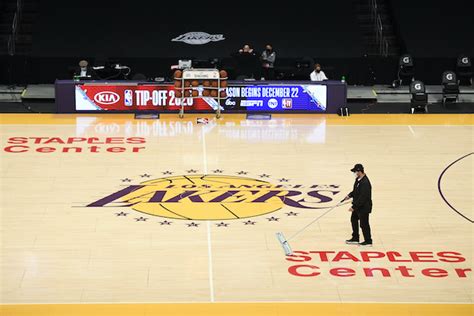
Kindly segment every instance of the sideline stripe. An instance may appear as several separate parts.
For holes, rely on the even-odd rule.
[[[340,117],[336,114],[273,114],[271,119],[297,119],[297,125],[307,124],[312,125],[318,121],[324,122],[328,125],[375,125],[379,126],[388,125],[474,125],[474,114],[425,114],[421,115],[403,114],[354,114],[348,117]],[[87,124],[81,122],[80,118],[93,118],[91,125],[97,124],[135,122],[143,121],[150,122],[150,120],[145,120],[135,119],[133,114],[55,114],[34,114],[25,113],[21,114],[0,114],[0,125],[13,125],[17,124],[40,125],[52,124],[59,125],[66,125]],[[185,122],[192,121],[195,123],[196,118],[209,116],[212,114],[205,113],[201,114],[186,114],[183,119],[179,119],[177,114],[160,114],[159,122],[174,121]],[[230,121],[239,122],[247,120],[245,114],[227,114],[223,113],[223,118],[215,121],[217,124],[221,125]],[[80,122],[75,122],[78,117]]]
[[[57,304],[25,305],[0,305],[0,316],[61,316],[65,315],[72,316],[147,316],[158,315],[162,316],[169,315],[194,315],[207,316],[220,315],[233,316],[242,315],[249,316],[253,315],[266,316],[296,316],[316,315],[333,316],[376,315],[393,316],[434,316],[473,316],[473,304],[400,304],[378,303],[373,304],[359,303],[191,303],[189,304]]]

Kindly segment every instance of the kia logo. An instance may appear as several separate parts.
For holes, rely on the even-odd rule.
[[[120,96],[117,93],[109,91],[98,92],[94,97],[94,101],[100,104],[108,105],[116,103],[120,100]]]

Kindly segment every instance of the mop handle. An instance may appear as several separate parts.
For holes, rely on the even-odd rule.
[[[340,206],[344,204],[341,204],[347,199],[344,199],[341,201],[336,205],[331,208],[315,219],[308,224],[304,227],[295,233],[287,239],[287,241],[291,240],[303,231],[310,226],[315,222],[324,216],[335,208]]]

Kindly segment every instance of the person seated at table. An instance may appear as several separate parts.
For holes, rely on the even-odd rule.
[[[316,64],[315,65],[315,69],[310,75],[311,82],[312,81],[319,81],[328,80],[328,79],[325,74],[321,69],[321,65],[318,63]]]
[[[91,78],[91,79],[95,77],[95,73],[93,68],[89,66],[89,64],[87,60],[81,60],[76,68],[74,72],[74,76],[76,77],[87,78]]]

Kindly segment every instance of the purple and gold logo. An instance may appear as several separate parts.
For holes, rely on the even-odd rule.
[[[133,184],[87,205],[87,207],[127,207],[144,214],[177,220],[232,220],[256,217],[276,212],[286,206],[298,209],[325,209],[328,205],[339,192],[339,185],[314,185],[306,186],[289,184],[290,179],[276,179],[274,184],[269,181],[270,175],[264,174],[258,175],[259,179],[248,177],[244,171],[239,172],[235,175],[223,175],[221,170],[213,170],[214,174],[198,174],[193,170],[194,174],[172,176],[169,171],[163,173],[165,177],[145,181],[138,184]],[[130,178],[125,181],[123,182],[131,182]]]

